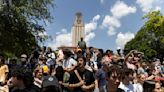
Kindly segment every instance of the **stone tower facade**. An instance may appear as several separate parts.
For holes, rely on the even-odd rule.
[[[75,46],[76,47],[78,43],[79,40],[80,42],[80,38],[83,37],[84,39],[85,35],[85,27],[83,22],[82,21],[82,13],[78,12],[76,14],[76,18],[74,22],[71,30],[72,30],[72,46]]]

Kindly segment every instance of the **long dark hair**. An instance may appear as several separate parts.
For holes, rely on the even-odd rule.
[[[55,75],[58,80],[59,81],[63,81],[64,71],[62,66],[58,66],[56,69],[56,74]]]

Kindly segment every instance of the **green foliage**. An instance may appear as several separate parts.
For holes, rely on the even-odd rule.
[[[150,12],[143,17],[143,19],[147,19],[147,20],[143,26],[137,33],[134,39],[133,39],[126,44],[124,49],[127,51],[129,51],[135,49],[145,53],[145,57],[148,59],[150,59],[154,57],[157,57],[162,58],[160,57],[164,55],[164,16],[159,12],[161,11],[152,11],[154,12]]]
[[[53,6],[53,0],[12,0],[12,4],[10,5],[7,4],[2,7],[0,11],[0,53],[4,53],[7,56],[11,56],[12,53],[14,57],[15,56],[20,56],[20,54],[25,53],[29,54],[30,53],[32,49],[31,47],[34,46],[38,46],[38,42],[42,42],[46,40],[47,38],[46,36],[44,37],[39,36],[39,33],[41,33],[45,31],[46,30],[42,27],[44,26],[38,23],[47,21],[51,22],[52,18],[50,14],[49,8]],[[11,54],[8,54],[9,53]]]

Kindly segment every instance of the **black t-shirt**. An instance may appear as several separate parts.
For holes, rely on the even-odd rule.
[[[83,79],[86,84],[84,85],[88,86],[86,85],[91,85],[95,80],[93,73],[94,72],[90,72],[90,71],[85,69],[85,71],[83,72],[78,71],[79,75],[80,75],[82,79],[82,81]],[[80,82],[74,71],[72,71],[70,72],[70,76],[69,83],[71,84],[75,84]],[[82,87],[77,87],[79,88],[74,88],[72,92],[78,92],[76,91],[80,92],[78,91],[83,92],[81,88]]]
[[[32,85],[28,88],[22,89],[23,90],[13,88],[13,90],[12,88],[10,92],[40,92],[40,88],[34,85]]]

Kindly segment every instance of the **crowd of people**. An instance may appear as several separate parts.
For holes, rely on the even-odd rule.
[[[36,49],[36,47],[30,56],[24,53],[19,58],[15,58],[11,59],[7,64],[3,56],[4,55],[0,55],[0,92],[164,92],[163,88],[164,84],[164,62],[158,59],[156,59],[149,61],[143,61],[144,53],[134,50],[133,50],[126,54],[121,53],[121,49],[118,47],[116,54],[111,50],[102,51],[104,49],[98,49],[91,47],[81,47],[79,43],[78,46],[75,50],[67,49],[60,49],[53,51],[49,46],[48,48],[44,47],[41,49]]]

